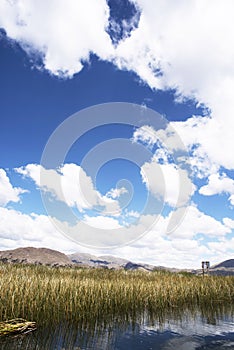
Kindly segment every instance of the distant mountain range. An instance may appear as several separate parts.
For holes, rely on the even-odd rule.
[[[78,253],[67,255],[55,250],[44,248],[39,248],[28,247],[24,248],[19,248],[12,250],[0,251],[0,262],[7,263],[15,263],[36,264],[54,266],[75,266],[96,268],[117,269],[151,271],[155,269],[160,270],[166,270],[172,272],[178,272],[185,271],[197,274],[201,274],[203,270],[199,269],[195,270],[187,269],[170,268],[162,266],[157,266],[133,262],[120,258],[107,255],[98,257],[90,254]],[[234,259],[230,259],[210,267],[210,274],[221,275],[234,275]]]

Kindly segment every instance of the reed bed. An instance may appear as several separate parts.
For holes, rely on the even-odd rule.
[[[1,264],[0,269],[0,320],[4,321],[13,318],[22,318],[34,321],[38,324],[43,324],[50,322],[76,321],[95,325],[100,322],[104,323],[115,320],[128,321],[136,319],[140,315],[150,315],[162,313],[166,310],[175,312],[188,308],[212,308],[229,306],[234,304],[234,277],[208,276],[204,277],[192,275],[176,274],[158,271],[150,272],[117,270],[65,268],[54,268],[43,266]]]

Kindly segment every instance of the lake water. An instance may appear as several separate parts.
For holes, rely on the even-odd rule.
[[[108,325],[97,325],[91,328],[86,324],[75,325],[68,322],[48,326],[40,327],[35,332],[25,335],[13,338],[1,339],[0,344],[0,350],[72,350],[86,349],[105,350],[140,350],[142,349],[155,350],[161,349],[166,350],[193,350],[198,349],[203,350],[207,349],[228,350],[234,349],[234,314],[226,311],[222,313],[214,311],[206,314],[199,312],[194,312],[186,311],[180,314],[161,317],[150,318],[143,315],[138,321],[130,322],[123,321],[123,323],[119,320]]]

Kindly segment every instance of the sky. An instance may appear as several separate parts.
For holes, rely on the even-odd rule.
[[[234,109],[234,71],[233,67],[234,49],[233,1],[205,0],[178,1],[168,0],[55,0],[48,1],[18,0],[0,0],[0,146],[0,250],[31,246],[56,249],[65,253],[81,252],[96,255],[112,255],[138,262],[181,268],[199,268],[203,259],[214,264],[234,257]]]

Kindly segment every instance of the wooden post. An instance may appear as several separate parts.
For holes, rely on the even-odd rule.
[[[205,272],[208,276],[209,272],[210,262],[208,261],[202,261],[202,274],[204,278]]]
[[[206,262],[202,261],[202,272],[204,278],[205,267],[205,263]]]

